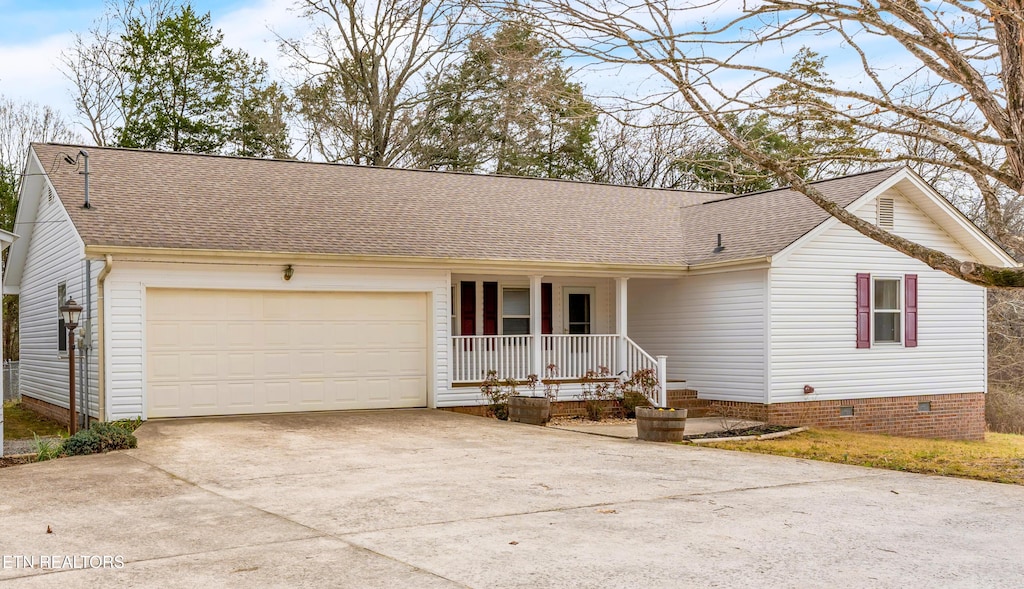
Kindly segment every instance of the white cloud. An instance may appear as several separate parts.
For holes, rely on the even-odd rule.
[[[70,117],[74,110],[65,78],[58,68],[61,51],[72,43],[72,33],[64,33],[44,37],[32,42],[18,44],[0,45],[0,93],[12,99],[50,105]]]
[[[244,50],[252,56],[265,60],[269,65],[272,77],[282,78],[287,67],[287,61],[279,54],[277,34],[286,38],[304,35],[309,25],[293,7],[293,0],[260,0],[245,7],[228,12],[221,16],[214,15],[214,27],[223,30],[225,46]]]

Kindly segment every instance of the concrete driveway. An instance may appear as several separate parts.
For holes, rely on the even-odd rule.
[[[1019,587],[1024,574],[1024,488],[715,450],[637,442],[508,423],[436,411],[404,411],[310,414],[149,422],[139,430],[139,450],[68,459],[0,470],[0,555],[119,556],[124,568],[25,569],[9,558],[0,569],[0,585],[39,587],[434,587]]]

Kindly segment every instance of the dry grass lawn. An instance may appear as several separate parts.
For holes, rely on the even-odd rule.
[[[1024,435],[988,433],[984,442],[974,442],[908,438],[827,430],[811,430],[803,433],[774,440],[709,444],[708,446],[726,449],[794,457],[927,474],[968,478],[1003,483],[1024,484]]]
[[[43,418],[32,411],[25,408],[19,403],[3,403],[4,427],[3,438],[7,440],[20,439],[33,439],[34,434],[40,437],[55,436],[67,436],[67,428],[50,420]]]

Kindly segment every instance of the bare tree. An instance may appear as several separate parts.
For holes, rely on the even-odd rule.
[[[306,128],[309,149],[327,160],[386,166],[395,164],[404,158],[422,130],[424,117],[420,116],[430,96],[426,77],[446,68],[475,27],[468,4],[460,0],[383,0],[375,3],[362,0],[297,0],[297,4],[315,28],[306,39],[281,39],[281,47],[305,78],[296,91],[299,114]]]
[[[597,166],[592,180],[621,185],[664,188],[697,189],[692,174],[686,173],[682,163],[689,161],[695,147],[705,143],[707,136],[706,129],[695,128],[677,117],[672,112],[661,111],[653,113],[620,112],[608,110],[599,123],[595,145]]]
[[[32,226],[14,228],[18,202],[18,191],[20,175],[24,170],[30,142],[64,141],[69,142],[77,141],[77,137],[60,113],[49,107],[29,102],[17,102],[0,95],[0,229],[19,232],[30,231]],[[18,359],[18,296],[6,295],[3,299],[3,359]],[[4,263],[9,250],[4,250]]]
[[[0,170],[5,170],[12,178],[16,178],[24,169],[28,152],[28,145],[32,142],[77,142],[79,138],[63,115],[51,107],[30,102],[20,102],[0,95]],[[4,229],[11,230],[5,224]]]
[[[61,53],[61,72],[72,83],[72,97],[78,114],[93,143],[102,146],[116,144],[117,130],[127,120],[132,120],[134,113],[126,112],[122,97],[130,93],[130,82],[123,66],[126,59],[124,36],[130,23],[137,22],[141,28],[150,34],[158,23],[178,9],[181,0],[150,0],[144,3],[133,0],[107,0],[104,12],[85,33],[75,34],[72,46]]]
[[[819,106],[838,121],[846,121],[862,133],[861,138],[885,149],[862,158],[867,163],[906,162],[949,170],[970,178],[982,200],[985,225],[996,240],[1018,256],[1024,254],[1024,240],[1013,234],[1011,213],[1024,190],[1024,61],[1024,2],[1017,0],[914,2],[898,0],[841,2],[767,0],[750,4],[720,0],[693,3],[675,0],[536,0],[519,8],[546,23],[547,34],[564,46],[601,63],[646,67],[661,80],[674,99],[747,158],[858,232],[960,279],[986,286],[1024,286],[1024,271],[1002,269],[955,258],[879,229],[824,197],[798,172],[803,162],[765,152],[730,127],[729,117],[755,110],[785,114],[766,100],[768,88],[782,83],[823,98]],[[808,43],[832,46],[832,60],[842,51],[859,68],[856,75],[846,75],[833,86],[789,73],[777,58]],[[899,153],[891,149],[902,141],[928,147]],[[877,53],[884,52],[888,70]]]

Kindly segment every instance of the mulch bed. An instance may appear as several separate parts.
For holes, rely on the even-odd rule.
[[[0,457],[0,468],[1,468],[26,464],[33,462],[33,457]]]
[[[685,436],[686,439],[704,439],[755,436],[781,432],[791,429],[795,426],[767,425],[760,425],[754,427],[739,429],[710,432],[703,434],[689,436]]]

